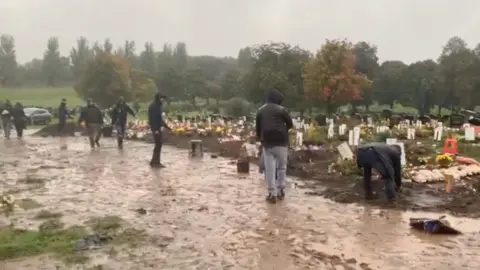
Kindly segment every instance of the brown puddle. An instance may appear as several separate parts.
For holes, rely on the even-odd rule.
[[[0,143],[0,170],[2,191],[15,191],[15,199],[32,198],[44,206],[40,209],[54,210],[63,214],[62,221],[70,225],[80,224],[94,216],[118,215],[137,229],[145,229],[153,240],[135,248],[122,247],[114,256],[108,253],[108,247],[91,253],[91,259],[87,266],[102,265],[104,269],[337,269],[476,269],[480,263],[480,240],[476,239],[480,222],[470,219],[449,217],[450,222],[465,234],[457,237],[432,236],[409,230],[408,217],[438,217],[438,214],[416,213],[383,210],[335,203],[318,197],[306,196],[302,190],[289,186],[286,200],[275,205],[267,205],[264,200],[265,188],[261,177],[253,167],[249,176],[236,175],[236,168],[225,159],[212,159],[207,155],[202,159],[189,159],[186,151],[165,145],[162,155],[167,168],[162,170],[151,170],[148,166],[152,146],[144,143],[127,142],[123,151],[116,149],[113,140],[103,139],[101,149],[91,151],[84,138],[66,138],[67,149],[61,150],[63,143],[57,138],[41,138],[27,137],[23,141],[11,140]],[[44,256],[0,263],[0,269],[52,269],[61,264]],[[12,216],[18,226],[36,228],[39,223],[32,218],[37,211],[17,209]],[[134,211],[139,208],[147,209],[147,215],[140,215]],[[77,269],[67,266],[58,269]]]

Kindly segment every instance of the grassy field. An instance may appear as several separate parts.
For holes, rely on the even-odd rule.
[[[57,107],[59,104],[62,98],[66,98],[68,105],[72,107],[80,105],[85,103],[77,95],[72,87],[61,87],[55,88],[43,87],[41,88],[4,88],[0,89],[0,100],[4,101],[5,99],[9,99],[13,103],[17,102],[21,102],[25,106]]]
[[[49,87],[39,87],[37,88],[4,88],[0,89],[0,101],[8,99],[13,103],[20,101],[25,106],[57,107],[59,104],[62,98],[66,98],[68,105],[70,108],[82,105],[86,102],[79,98],[72,87],[59,87],[55,88]],[[416,109],[409,107],[404,107],[398,103],[394,109],[395,112],[400,113],[416,113]],[[386,106],[373,105],[369,108],[373,111],[379,111],[390,107]],[[197,104],[201,106],[206,102],[202,100],[198,100]],[[146,109],[146,104],[142,104],[142,109]],[[431,112],[436,114],[436,108]],[[182,102],[172,103],[179,105]],[[445,109],[442,113],[448,113]]]

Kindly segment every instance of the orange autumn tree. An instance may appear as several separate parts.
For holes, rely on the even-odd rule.
[[[370,86],[372,82],[363,74],[356,72],[356,59],[353,44],[345,40],[327,40],[325,44],[317,52],[305,65],[303,75],[305,93],[314,99],[322,101],[326,105],[327,113],[333,113],[337,107],[355,100],[361,99],[360,89]]]

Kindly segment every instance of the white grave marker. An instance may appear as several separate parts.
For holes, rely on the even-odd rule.
[[[465,130],[465,140],[468,141],[475,141],[475,129],[472,127],[466,127]]]
[[[434,130],[434,140],[439,141],[443,140],[442,139],[443,130],[443,126],[442,123],[438,123],[438,125]]]
[[[343,142],[343,143],[338,146],[337,145],[337,150],[338,150],[343,160],[352,160],[353,158],[353,153],[349,146],[346,142]]]
[[[354,127],[353,132],[354,135],[353,142],[354,145],[357,146],[359,145],[360,137],[361,130],[360,127],[356,126],[358,127]]]
[[[410,140],[415,140],[415,132],[416,132],[415,128],[408,128],[407,131],[407,139]]]
[[[343,124],[339,125],[339,135],[344,135],[346,132],[346,126],[347,128],[346,124]]]
[[[298,146],[302,146],[303,144],[303,133],[301,132],[297,132],[296,137],[296,145]]]

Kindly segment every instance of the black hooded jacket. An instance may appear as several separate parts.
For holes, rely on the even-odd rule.
[[[288,130],[293,127],[292,119],[286,109],[282,106],[283,98],[282,94],[276,90],[272,90],[267,93],[267,99],[266,104],[259,108],[256,117],[256,135],[261,141],[264,147],[268,148],[278,146],[288,146],[289,142]]]
[[[161,95],[160,93],[156,93],[154,99],[154,100],[149,107],[148,112],[148,122],[153,133],[154,132],[159,131],[163,127],[170,129],[166,124],[163,118],[163,111],[161,99]]]

